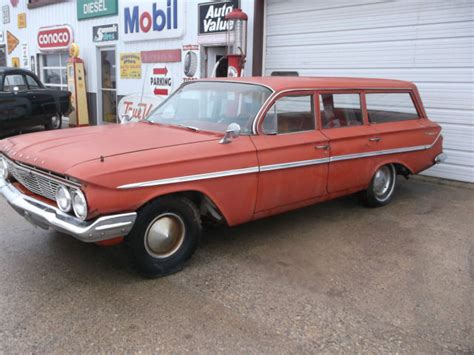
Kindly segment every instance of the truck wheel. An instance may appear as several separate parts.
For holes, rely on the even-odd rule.
[[[156,200],[143,207],[138,214],[134,227],[126,239],[131,264],[143,277],[154,278],[165,276],[180,271],[185,263],[192,255],[196,249],[201,235],[201,222],[199,213],[195,205],[185,197],[165,197]]]
[[[54,114],[48,121],[45,125],[45,129],[48,130],[53,130],[60,129],[62,126],[62,115],[60,114]]]
[[[394,164],[389,164],[381,167],[376,171],[367,190],[363,191],[359,194],[360,199],[365,206],[374,207],[378,207],[383,206],[389,203],[392,199],[394,194],[396,183],[397,174]]]

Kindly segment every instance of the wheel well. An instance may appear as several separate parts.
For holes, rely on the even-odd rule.
[[[412,172],[409,168],[404,165],[400,163],[393,163],[393,164],[395,167],[397,174],[404,176],[405,178],[409,178],[407,177],[412,174]]]
[[[215,203],[208,196],[203,193],[199,191],[192,190],[190,191],[180,191],[158,196],[156,199],[167,197],[184,197],[188,199],[194,203],[198,209],[202,217],[211,221],[215,223],[222,224],[227,224],[225,217]]]

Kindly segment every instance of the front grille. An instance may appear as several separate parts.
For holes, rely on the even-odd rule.
[[[17,166],[16,164],[8,160],[7,161],[8,169],[10,174],[21,184],[27,189],[35,194],[39,195],[51,200],[55,201],[56,192],[60,184],[26,168]]]

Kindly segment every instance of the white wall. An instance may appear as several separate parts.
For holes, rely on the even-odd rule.
[[[445,150],[449,157],[447,163],[432,168],[425,174],[474,183],[474,2],[470,0],[409,0],[387,1],[353,0],[318,1],[306,0],[266,0],[266,42],[264,68],[266,74],[282,70],[296,70],[301,75],[326,76],[347,76],[389,78],[412,81],[417,84],[429,117],[442,125],[445,139]]]
[[[72,0],[62,3],[31,9],[27,9],[26,0],[20,1],[17,7],[13,8],[10,4],[10,0],[0,0],[0,6],[9,5],[11,20],[10,24],[4,25],[0,22],[0,30],[5,31],[5,42],[7,29],[20,39],[20,43],[29,43],[29,56],[40,53],[37,47],[37,34],[40,27],[67,24],[73,28],[75,41],[80,47],[80,56],[85,62],[87,74],[87,91],[97,93],[98,87],[98,49],[100,45],[92,41],[92,26],[117,23],[122,26],[119,16],[102,17],[77,21],[76,1]],[[107,45],[115,45],[117,52],[117,65],[119,52],[138,52],[146,50],[179,49],[185,44],[197,44],[198,12],[198,3],[211,2],[207,0],[178,0],[185,8],[185,15],[184,32],[182,38],[132,42],[123,42],[119,36],[119,41]],[[117,85],[118,95],[124,95],[141,92],[143,84],[148,84],[146,74],[155,64],[142,64],[142,80],[129,79],[121,80],[117,70]],[[254,0],[241,0],[241,7],[249,16],[249,28],[247,68],[246,72],[250,73],[252,65],[253,26]],[[182,63],[165,63],[176,78],[174,89],[182,82]],[[27,15],[27,29],[17,29],[17,14],[25,11]],[[21,46],[18,46],[14,52],[7,58],[7,64],[11,65],[11,57],[21,57]],[[119,15],[122,11],[121,0],[119,0]],[[143,1],[135,1],[138,5]]]

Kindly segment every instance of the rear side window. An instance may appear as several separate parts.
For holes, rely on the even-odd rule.
[[[342,127],[363,125],[363,119],[359,94],[320,94],[320,109],[322,124],[322,128],[333,128]]]
[[[378,123],[395,122],[409,120],[415,120],[419,118],[419,116],[413,101],[409,93],[368,93],[366,96],[366,100],[369,122],[374,123]]]
[[[27,86],[22,75],[18,74],[11,74],[5,76],[4,85],[4,91],[10,92],[13,91],[14,87],[18,87],[19,91],[25,91],[27,90]]]
[[[293,95],[281,98],[277,100],[266,114],[263,124],[263,132],[266,134],[281,134],[312,130],[315,130],[315,122],[313,110],[313,95]]]

